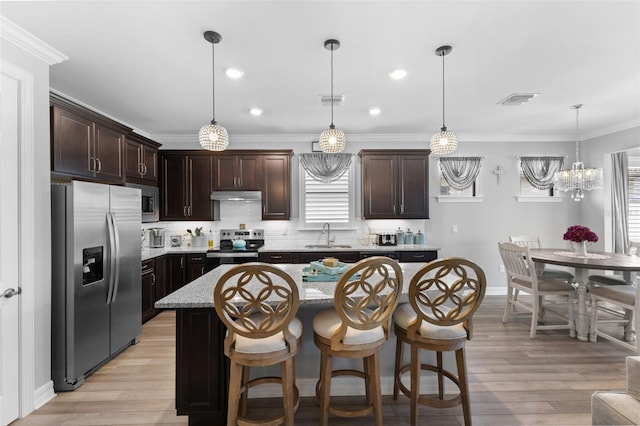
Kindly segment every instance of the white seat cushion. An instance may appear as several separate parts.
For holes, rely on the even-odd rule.
[[[249,338],[236,334],[235,349],[237,352],[248,353],[264,353],[275,352],[286,348],[284,337],[282,332],[266,338]],[[297,339],[301,337],[302,333],[302,322],[296,317],[294,317],[289,324],[289,330]]]
[[[313,319],[313,328],[315,333],[324,338],[331,339],[342,323],[340,318],[334,309],[328,309],[319,312]],[[371,343],[385,339],[383,328],[379,326],[370,330],[360,330],[349,327],[342,342],[345,345],[359,345]]]
[[[467,337],[467,333],[462,324],[458,324],[450,326],[438,326],[425,321],[422,321],[419,332],[420,335],[425,338],[445,340],[454,340]],[[405,330],[414,322],[417,317],[417,315],[409,303],[406,303],[401,305],[395,310],[394,319],[396,325]]]

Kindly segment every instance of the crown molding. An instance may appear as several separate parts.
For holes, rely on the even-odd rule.
[[[636,119],[606,127],[597,130],[597,131],[584,135],[583,136],[582,141],[592,139],[599,137],[604,136],[638,127],[640,127],[640,119]]]
[[[25,30],[11,21],[0,15],[0,37],[41,60],[50,65],[57,64],[69,59],[66,55],[46,43]]]

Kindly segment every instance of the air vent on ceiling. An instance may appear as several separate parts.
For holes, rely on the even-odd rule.
[[[334,94],[333,97],[333,105],[336,106],[342,106],[344,102],[345,96],[345,95],[338,94]],[[320,95],[321,105],[322,106],[331,106],[331,95]]]
[[[516,106],[524,104],[528,102],[539,95],[538,93],[515,93],[508,96],[502,100],[497,103],[498,105],[509,106]]]

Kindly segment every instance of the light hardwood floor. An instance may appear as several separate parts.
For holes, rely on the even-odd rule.
[[[609,342],[585,343],[570,338],[565,330],[539,332],[535,340],[529,340],[529,318],[512,318],[505,326],[501,322],[505,296],[487,296],[474,319],[474,337],[467,344],[467,350],[472,416],[475,425],[573,424],[590,425],[590,396],[595,390],[622,389],[626,386],[625,357],[634,354]],[[175,415],[174,404],[175,369],[174,312],[166,311],[144,325],[140,343],[130,348],[98,370],[77,391],[62,393],[25,419],[15,422],[13,426],[42,425],[187,425],[186,417]],[[420,425],[463,425],[460,407],[439,410],[421,407]],[[385,423],[391,425],[408,425],[408,401],[402,395],[396,403],[389,397],[383,397]],[[318,421],[318,409],[313,398],[303,398],[296,416],[296,425],[315,425]],[[344,419],[331,417],[330,424],[356,426],[373,424],[372,418]],[[271,401],[255,401],[255,407],[274,405]],[[395,341],[386,343],[394,346]]]

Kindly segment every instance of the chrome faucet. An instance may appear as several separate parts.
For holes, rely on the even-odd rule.
[[[329,223],[324,223],[323,225],[322,232],[320,233],[324,234],[325,232],[325,227],[327,230],[327,242],[326,246],[329,247],[330,247],[330,241],[331,243],[330,236],[330,232],[331,232]]]

